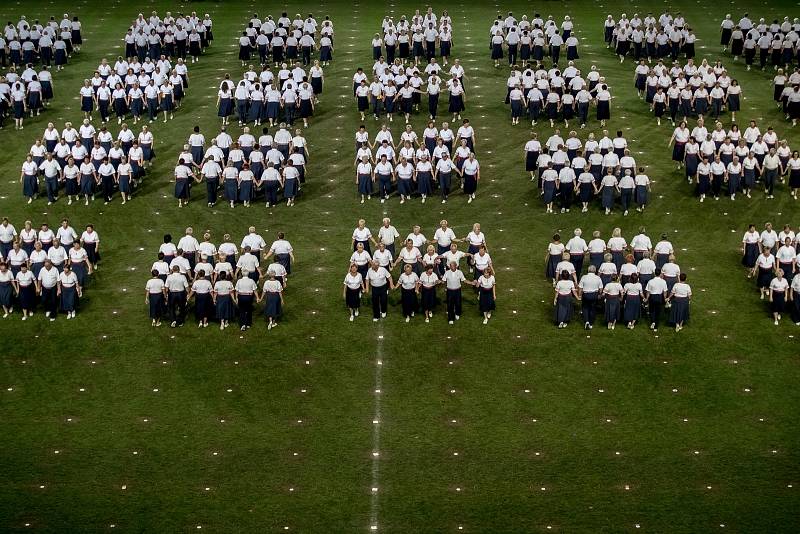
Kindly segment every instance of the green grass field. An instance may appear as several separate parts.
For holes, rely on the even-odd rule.
[[[199,186],[189,207],[177,210],[171,182],[174,159],[196,123],[210,137],[216,130],[215,88],[225,71],[238,80],[237,37],[253,10],[278,17],[284,5],[243,2],[56,2],[3,3],[0,21],[78,13],[84,24],[85,45],[66,70],[54,76],[57,95],[51,109],[16,133],[8,124],[0,134],[0,212],[19,228],[25,219],[54,225],[66,215],[77,229],[94,222],[102,238],[104,261],[88,288],[76,321],[19,321],[19,314],[0,322],[0,530],[167,532],[368,532],[373,525],[381,532],[709,532],[796,532],[800,527],[798,344],[800,329],[786,320],[777,328],[739,264],[738,244],[748,223],[797,224],[798,209],[783,185],[772,201],[755,198],[699,204],[670,161],[670,125],[658,127],[632,86],[633,63],[620,64],[602,44],[602,21],[607,13],[661,11],[665,3],[543,2],[535,8],[560,20],[570,13],[582,40],[580,68],[596,63],[615,94],[609,131],[621,128],[654,182],[651,206],[645,214],[603,216],[597,207],[587,214],[546,215],[524,170],[522,148],[531,131],[524,124],[513,128],[503,99],[507,69],[493,69],[486,43],[487,30],[498,11],[533,14],[527,2],[434,4],[436,13],[448,7],[454,21],[454,53],[467,67],[468,116],[479,131],[477,150],[483,178],[473,205],[457,195],[447,204],[358,203],[351,169],[353,136],[359,122],[349,88],[355,67],[372,68],[370,40],[385,13],[410,15],[424,3],[337,2],[287,4],[287,11],[330,15],[336,28],[334,62],[326,71],[326,88],[306,136],[312,153],[307,187],[294,208],[207,209]],[[173,122],[153,125],[159,157],[143,188],[128,205],[25,205],[18,180],[20,163],[48,121],[80,123],[77,89],[103,57],[117,57],[125,30],[138,11],[211,12],[215,37],[212,49],[190,70],[191,90]],[[374,326],[365,316],[350,324],[340,295],[354,225],[362,216],[375,231],[385,213],[403,234],[416,223],[430,236],[443,216],[464,237],[474,221],[482,223],[498,272],[498,310],[487,327],[470,301],[459,324],[449,328],[441,312],[430,322],[403,323],[395,295],[388,319]],[[643,224],[653,238],[670,233],[695,294],[691,324],[681,333],[598,329],[587,335],[575,321],[566,331],[552,326],[551,285],[544,279],[543,260],[551,233],[600,229],[606,239],[617,225],[629,240]],[[142,291],[163,233],[210,229],[217,245],[225,231],[239,239],[253,223],[268,240],[285,230],[298,260],[287,292],[284,325],[269,333],[262,322],[248,332],[150,327]],[[793,2],[715,4],[683,1],[671,3],[697,29],[699,57],[718,58],[718,26],[726,10],[771,18],[797,11]],[[772,103],[771,73],[751,72],[721,56],[745,90],[740,122],[755,116],[797,148],[800,140]],[[417,114],[412,123],[420,134],[428,117]],[[536,127],[542,140],[551,134],[549,127]],[[600,127],[594,120],[580,138]]]

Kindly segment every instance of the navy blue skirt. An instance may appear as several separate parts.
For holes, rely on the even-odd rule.
[[[574,308],[572,294],[564,295],[559,294],[557,298],[555,313],[555,324],[565,323],[569,323],[572,317]]]
[[[293,198],[297,195],[298,189],[298,183],[297,179],[287,179],[284,184],[284,197],[288,199]]]
[[[609,296],[611,297],[606,297],[605,306],[605,316],[607,322],[615,322],[619,320],[620,312],[620,302],[618,297],[614,296]]]
[[[175,198],[180,199],[187,199],[189,196],[189,190],[188,179],[177,179],[175,183],[175,189],[174,194]]]
[[[77,291],[75,287],[62,287],[61,294],[61,300],[60,304],[62,311],[68,312],[75,311],[77,304]]]
[[[496,309],[496,306],[492,288],[481,288],[479,294],[479,311],[483,313],[484,312],[490,312]]]
[[[689,320],[689,302],[687,298],[672,298],[672,305],[670,309],[670,314],[669,323],[672,325],[683,324]]]
[[[279,318],[282,312],[280,293],[274,292],[268,292],[266,296],[265,317],[276,319]]]
[[[231,295],[219,295],[216,300],[215,311],[218,320],[230,320],[234,318],[234,313],[235,313],[233,300]]]
[[[225,179],[224,182],[224,196],[226,200],[231,201],[236,201],[238,197],[238,184],[236,179]]]

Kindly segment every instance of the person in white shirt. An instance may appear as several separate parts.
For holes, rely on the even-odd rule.
[[[78,298],[82,296],[82,288],[76,274],[71,269],[70,265],[65,265],[63,271],[59,276],[57,293],[59,297],[59,304],[61,309],[67,313],[67,319],[71,319],[75,317]]]
[[[155,327],[160,326],[163,313],[165,307],[167,291],[162,275],[156,268],[150,271],[152,276],[147,282],[145,286],[145,302],[149,308],[149,317],[151,320],[151,326]]]
[[[565,248],[569,255],[569,260],[572,264],[578,276],[582,273],[582,269],[585,256],[588,250],[588,246],[586,242],[582,237],[582,231],[579,227],[574,230],[574,236],[566,243]]]
[[[365,294],[372,293],[373,322],[377,322],[381,318],[385,318],[387,313],[388,299],[388,290],[395,287],[393,279],[387,270],[379,265],[377,261],[373,260],[371,266],[367,272],[365,286]]]
[[[350,322],[354,321],[354,318],[359,316],[359,312],[361,300],[361,296],[366,290],[365,281],[361,273],[358,272],[357,265],[351,264],[343,283],[343,297],[350,312]]]
[[[270,270],[266,273],[268,279],[264,282],[262,295],[260,300],[265,299],[266,303],[264,313],[268,322],[268,330],[278,326],[278,319],[281,315],[284,304],[283,287],[281,283],[277,280],[275,271]]]
[[[60,271],[55,267],[50,259],[46,259],[43,266],[39,271],[36,282],[37,293],[40,295],[45,312],[45,317],[50,319],[51,322],[55,321],[58,311],[58,282]]]
[[[574,272],[571,276],[568,271],[562,271],[559,276],[559,280],[554,284],[554,297],[553,304],[555,307],[555,322],[558,328],[566,328],[571,320],[573,313],[573,298],[580,299],[580,294],[574,280]],[[586,328],[586,321],[584,325]]]
[[[597,307],[603,287],[603,281],[596,273],[596,269],[595,265],[589,265],[587,274],[582,276],[578,284],[578,288],[579,298],[582,302],[581,311],[584,324],[584,329],[591,330],[596,319],[597,311]]]
[[[171,268],[171,272],[167,277],[165,284],[168,295],[168,302],[167,302],[171,324],[173,328],[184,324],[186,309],[188,282],[186,277],[180,271],[180,267],[176,265]]]
[[[680,281],[673,286],[669,294],[670,312],[670,318],[669,322],[675,326],[676,332],[680,331],[684,326],[685,322],[689,320],[689,310],[692,294],[691,288],[686,282],[687,277],[685,273],[681,273],[679,279]]]
[[[477,286],[477,282],[467,280],[462,271],[458,269],[458,262],[452,261],[442,277],[442,279],[446,287],[447,320],[450,325],[454,324],[454,321],[459,320],[462,313],[462,284]]]
[[[413,317],[418,306],[418,300],[417,296],[419,292],[419,276],[413,270],[411,264],[405,264],[403,273],[399,277],[394,289],[401,289],[401,301],[402,311],[406,324]]]
[[[286,270],[287,276],[291,274],[291,266],[295,261],[295,257],[293,253],[293,249],[289,241],[286,240],[284,232],[278,232],[277,237],[278,239],[271,244],[269,251],[264,258],[266,260],[274,255],[275,261],[281,264],[284,268]]]

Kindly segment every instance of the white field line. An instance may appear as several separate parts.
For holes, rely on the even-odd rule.
[[[373,414],[373,418],[371,483],[370,520],[370,531],[378,531],[379,504],[380,460],[380,437],[382,422],[382,374],[384,353],[383,350],[383,328],[381,323],[379,323],[374,376],[374,389],[373,393],[374,399]]]

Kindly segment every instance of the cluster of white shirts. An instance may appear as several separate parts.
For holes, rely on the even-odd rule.
[[[542,68],[537,69],[527,68],[521,70],[514,68],[507,79],[506,86],[513,92],[515,88],[521,93],[510,94],[510,98],[525,96],[528,100],[539,101],[548,101],[549,93],[554,93],[553,102],[561,100],[563,104],[582,103],[589,103],[592,99],[605,100],[610,100],[611,96],[608,86],[599,83],[604,79],[595,65],[591,65],[589,72],[583,77],[581,71],[574,66],[574,62],[570,61],[563,71],[555,67],[546,70]]]
[[[274,256],[293,253],[293,248],[289,241],[282,239],[274,240],[269,248],[261,235],[252,232],[245,235],[238,246],[232,241],[228,240],[217,246],[209,240],[198,241],[195,237],[189,234],[183,236],[177,243],[162,243],[158,250],[170,261],[158,260],[153,263],[151,271],[155,270],[161,275],[168,275],[176,265],[180,273],[190,278],[210,276],[216,276],[223,271],[230,276],[241,273],[241,271],[255,272],[260,269],[261,256],[269,253]],[[287,273],[283,265],[277,262],[268,264],[266,272],[273,271],[276,277],[285,277]],[[198,260],[192,272],[189,260],[183,255],[195,255]],[[235,264],[228,261],[230,257],[235,257]],[[250,247],[250,252],[245,251],[245,247]],[[224,262],[220,255],[226,256]],[[216,257],[218,260],[211,263]]]
[[[629,242],[620,235],[610,237],[607,241],[598,236],[587,242],[581,235],[574,235],[566,244],[551,242],[548,246],[548,255],[561,255],[566,252],[572,255],[582,256],[586,254],[592,255],[610,253],[636,253],[643,256],[638,262],[624,262],[619,267],[612,261],[603,261],[597,269],[596,276],[601,277],[611,277],[615,275],[622,277],[628,277],[633,274],[649,276],[654,276],[658,266],[653,258],[662,257],[666,258],[674,255],[673,243],[666,239],[661,239],[654,246],[649,236],[644,233],[639,233]],[[673,261],[664,263],[660,271],[665,277],[677,279],[680,275],[681,269],[679,265]],[[571,261],[563,260],[556,265],[555,273],[559,274],[564,271],[577,278],[581,274],[576,272],[575,268]],[[598,281],[600,286],[591,290],[598,290],[603,287],[602,282]],[[579,285],[585,292],[588,288]]]
[[[154,63],[148,56],[143,63],[133,56],[129,61],[122,57],[118,58],[112,66],[104,59],[98,66],[91,78],[84,81],[84,86],[80,90],[80,97],[95,97],[99,100],[115,100],[119,98],[142,99],[155,99],[161,96],[174,94],[176,86],[184,89],[184,77],[188,75],[188,65],[181,59],[177,59],[174,67],[169,59],[163,57]],[[89,88],[85,85],[85,81],[89,82]]]
[[[592,168],[602,168],[603,175],[609,167],[613,169],[615,174],[625,174],[624,170],[630,170],[631,174],[635,174],[637,167],[636,161],[630,154],[627,140],[621,136],[610,138],[607,134],[599,140],[595,139],[594,134],[590,134],[585,144],[578,138],[575,131],[570,132],[565,140],[557,129],[543,144],[538,139],[532,139],[527,142],[524,149],[526,153],[531,152],[539,154],[536,165],[541,169],[546,168],[550,162],[555,168],[570,167],[576,172],[580,173],[584,170],[587,164]]]
[[[333,22],[327,17],[323,21],[321,26],[313,16],[309,16],[304,19],[298,14],[292,21],[284,14],[276,20],[269,14],[263,22],[255,13],[244,30],[247,43],[240,37],[240,45],[244,46],[251,45],[273,47],[309,47],[316,48],[315,38],[319,32],[319,45],[331,47],[334,34]]]
[[[668,12],[664,12],[657,18],[649,14],[643,18],[635,14],[632,18],[628,19],[626,14],[622,14],[617,22],[612,15],[608,15],[604,23],[604,28],[613,28],[613,35],[617,42],[624,41],[630,41],[634,43],[644,43],[661,47],[675,43],[686,44],[691,44],[696,41],[696,37],[689,27],[685,18],[679,12],[674,17]]]
[[[635,67],[634,73],[637,78],[641,76],[645,76],[645,83],[648,88],[662,88],[667,97],[673,99],[699,97],[723,98],[730,94],[740,95],[742,90],[738,83],[732,84],[734,80],[729,76],[726,68],[718,61],[711,65],[704,59],[699,66],[690,58],[683,67],[677,62],[669,69],[661,60],[652,67],[642,62]]]
[[[0,223],[0,243],[9,244],[18,240],[21,248],[18,252],[11,250],[7,257],[3,257],[0,250],[0,261],[6,261],[13,266],[18,266],[24,263],[43,263],[45,259],[51,259],[55,265],[61,265],[67,258],[78,263],[87,260],[85,249],[81,247],[77,252],[72,252],[74,242],[78,241],[82,244],[97,244],[101,241],[98,234],[91,226],[79,235],[69,223],[60,225],[55,231],[45,223],[37,230],[27,221],[25,226],[18,231],[12,223]],[[61,243],[61,248],[48,255],[49,251],[32,251],[30,256],[25,249],[33,249],[34,245],[38,242],[52,250],[51,246],[56,239]]]
[[[452,19],[446,10],[439,17],[429,9],[424,15],[417,10],[410,20],[403,14],[395,24],[394,18],[386,15],[381,23],[381,32],[384,36],[382,41],[373,39],[372,43],[373,47],[384,45],[391,46],[403,44],[428,42],[443,41],[452,41],[453,29]]]
[[[457,59],[447,71],[449,79],[443,79],[444,72],[441,65],[434,61],[429,62],[421,72],[417,66],[411,64],[404,66],[401,60],[397,58],[391,65],[381,58],[372,67],[373,76],[371,84],[368,75],[359,69],[353,76],[353,81],[357,96],[368,96],[392,98],[399,94],[401,98],[410,98],[414,92],[425,92],[430,95],[436,95],[445,89],[453,95],[465,94],[464,87],[462,81],[465,71]],[[367,86],[359,86],[363,81],[367,82]]]
[[[675,128],[673,135],[675,142],[686,143],[685,149],[687,154],[698,154],[702,156],[708,156],[712,161],[715,155],[720,155],[723,160],[728,160],[733,156],[738,156],[743,165],[747,161],[748,169],[752,169],[753,162],[744,159],[752,155],[760,162],[772,147],[776,149],[776,156],[785,162],[790,159],[792,152],[786,140],[780,140],[776,132],[770,127],[763,134],[754,121],[742,132],[734,123],[728,131],[719,122],[711,132],[699,120],[697,125],[690,130],[687,126],[680,124]]]
[[[0,100],[4,100],[9,103],[25,101],[27,94],[31,92],[42,92],[42,82],[52,82],[53,76],[51,71],[47,69],[43,69],[37,72],[33,67],[26,67],[21,74],[13,70],[9,70],[4,77],[0,78]]]
[[[49,125],[44,130],[41,140],[37,140],[30,148],[29,153],[34,159],[44,157],[47,153],[47,141],[56,142],[52,152],[55,158],[67,160],[70,156],[74,158],[76,165],[82,163],[86,155],[90,156],[93,161],[101,161],[105,156],[112,160],[117,160],[126,154],[121,146],[117,146],[115,141],[127,145],[137,140],[140,147],[132,146],[127,152],[128,160],[140,162],[143,158],[141,145],[152,145],[154,138],[151,131],[143,129],[137,134],[126,126],[122,127],[116,136],[106,129],[97,130],[91,122],[82,124],[77,130],[70,123],[66,123],[64,129],[60,132],[53,126]],[[86,146],[81,142],[86,139],[100,142],[101,146]],[[107,145],[115,145],[106,150]]]
[[[284,62],[276,76],[269,68],[265,67],[258,73],[251,69],[245,72],[241,80],[236,84],[227,77],[220,83],[218,96],[222,98],[234,98],[238,101],[247,100],[251,102],[260,101],[266,103],[279,102],[293,104],[300,100],[310,100],[314,98],[314,90],[310,82],[311,78],[320,78],[324,75],[322,69],[317,66],[311,66],[308,72],[298,62],[291,68]]]
[[[736,23],[729,16],[722,20],[720,27],[731,31],[731,40],[744,40],[743,48],[748,49],[768,49],[772,51],[796,50],[800,39],[800,18],[795,17],[791,22],[788,16],[784,17],[782,22],[778,22],[777,17],[772,23],[767,24],[764,18],[760,18],[756,25],[748,16],[744,16]]]
[[[22,55],[26,52],[37,50],[43,47],[49,47],[55,50],[67,50],[67,42],[72,40],[72,30],[80,31],[82,25],[80,21],[74,21],[70,19],[69,15],[65,14],[62,20],[58,23],[53,16],[45,25],[36,22],[32,25],[23,17],[14,25],[11,21],[6,25],[0,38],[0,48],[17,51]]]
[[[370,136],[366,129],[362,128],[355,133],[356,147],[356,161],[361,162],[363,157],[367,157],[369,162],[378,162],[385,154],[389,163],[399,162],[404,159],[411,163],[415,163],[423,158],[436,163],[445,153],[455,161],[466,160],[472,152],[468,145],[462,145],[461,140],[467,140],[474,141],[475,129],[468,123],[463,123],[454,133],[447,122],[443,122],[441,130],[430,123],[424,130],[421,139],[409,124],[401,134],[399,139],[396,143],[390,129],[384,124],[374,137],[374,141],[370,141]],[[429,148],[429,142],[434,144],[433,152]],[[453,145],[452,154],[448,145]]]
[[[490,41],[494,44],[500,44],[504,42],[509,45],[515,45],[535,47],[549,45],[559,47],[563,45],[570,47],[577,46],[579,42],[578,38],[573,32],[574,24],[570,16],[565,16],[559,28],[552,15],[543,20],[537,13],[531,21],[526,14],[519,21],[510,13],[504,19],[498,16],[489,29]],[[495,36],[501,39],[495,40]]]
[[[201,41],[201,34],[212,29],[213,22],[208,13],[203,18],[199,18],[196,12],[192,12],[188,17],[179,13],[177,18],[173,17],[171,12],[167,12],[162,20],[155,11],[147,19],[141,14],[133,21],[124,38],[126,45],[134,45],[138,47],[148,47],[153,44],[168,45],[177,41],[185,41],[189,44]]]

